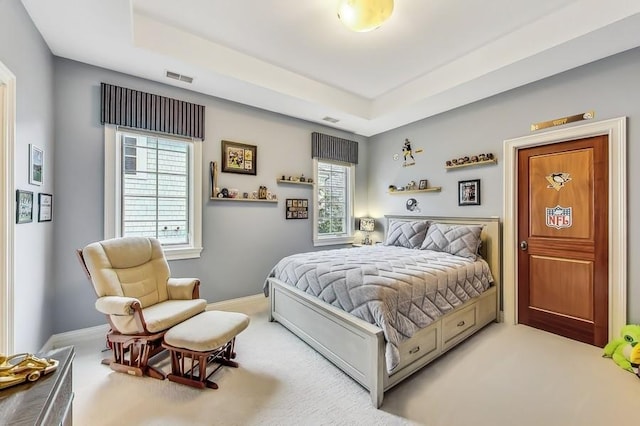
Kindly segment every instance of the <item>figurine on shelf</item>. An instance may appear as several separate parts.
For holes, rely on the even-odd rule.
[[[258,195],[258,199],[266,199],[267,197],[267,190],[266,186],[259,186]]]
[[[306,177],[305,179],[304,174],[302,174],[300,178],[300,182],[304,182],[302,183],[306,182]]]

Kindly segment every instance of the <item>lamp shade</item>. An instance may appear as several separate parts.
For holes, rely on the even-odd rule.
[[[392,15],[394,4],[394,0],[340,0],[337,13],[339,18],[345,26],[353,31],[360,32],[366,32],[377,28]]]
[[[360,221],[359,231],[369,232],[373,232],[374,230],[375,224],[375,220],[372,218],[361,218]]]

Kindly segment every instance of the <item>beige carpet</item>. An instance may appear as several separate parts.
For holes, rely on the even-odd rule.
[[[221,389],[200,391],[167,381],[133,377],[114,372],[99,363],[103,338],[76,344],[73,381],[75,394],[73,419],[75,425],[439,425],[607,425],[617,420],[632,423],[640,398],[640,379],[616,366],[612,360],[602,358],[600,349],[523,326],[493,324],[387,393],[380,411],[372,408],[368,393],[356,383],[279,324],[267,322],[267,303],[251,303],[239,310],[251,315],[251,324],[237,339],[239,369],[224,368],[213,377]]]

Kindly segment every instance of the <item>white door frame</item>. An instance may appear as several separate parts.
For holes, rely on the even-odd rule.
[[[15,224],[14,197],[15,192],[14,183],[14,156],[16,117],[16,79],[14,74],[0,62],[0,103],[0,156],[0,207],[0,353],[11,354],[14,350],[14,228]]]
[[[609,232],[608,236],[609,252],[608,274],[609,286],[609,325],[608,329],[609,339],[617,335],[626,323],[627,317],[627,211],[626,188],[626,116],[558,130],[534,134],[504,141],[504,182],[505,196],[503,216],[503,263],[504,267],[503,282],[503,306],[505,323],[517,324],[517,262],[518,238],[517,229],[518,224],[517,199],[517,156],[520,149],[601,135],[608,135],[609,157]]]

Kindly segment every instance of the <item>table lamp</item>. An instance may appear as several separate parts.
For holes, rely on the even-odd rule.
[[[367,245],[371,245],[372,243],[369,237],[369,233],[374,231],[375,224],[375,220],[372,218],[367,218],[369,217],[365,218],[360,218],[359,230],[365,232],[365,238],[362,242],[362,244]]]

